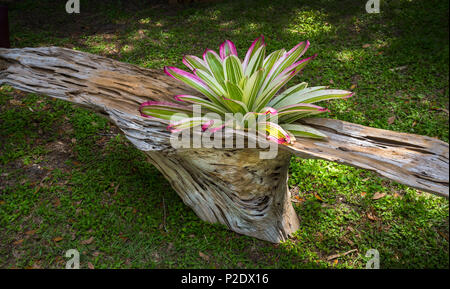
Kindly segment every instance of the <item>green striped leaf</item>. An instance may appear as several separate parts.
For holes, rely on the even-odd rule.
[[[253,74],[253,73],[261,68],[264,62],[265,54],[265,49],[266,49],[265,45],[260,47],[259,47],[255,53],[254,53],[244,71],[244,75],[249,76]]]
[[[288,96],[302,90],[306,88],[308,84],[306,82],[302,82],[302,83],[295,85],[287,89],[277,96],[270,101],[268,105],[273,107]]]
[[[259,69],[259,70],[252,74],[248,81],[247,82],[244,88],[243,97],[243,102],[247,104],[250,110],[251,109],[252,111],[253,105],[260,89],[261,85],[263,81],[264,69]]]
[[[238,85],[240,81],[243,76],[242,65],[239,59],[239,58],[234,55],[230,55],[224,59],[223,66],[224,73],[225,79],[233,83],[234,84]]]
[[[217,81],[218,83],[222,84],[224,81],[224,73],[222,60],[219,55],[215,52],[211,50],[208,49],[204,52],[203,57],[205,62],[208,66],[209,70]]]
[[[318,86],[314,87],[311,87],[302,89],[294,92],[283,97],[281,96],[279,97],[283,99],[277,101],[276,104],[272,103],[272,106],[277,108],[290,105],[293,105],[301,102],[302,96],[312,92],[322,90],[326,88],[326,86]]]
[[[316,138],[321,139],[326,138],[328,137],[324,134],[308,126],[297,124],[285,124],[280,126],[282,127],[282,128],[288,131],[297,137]]]
[[[215,112],[221,115],[223,115],[227,112],[227,108],[225,108],[221,101],[221,105],[218,105],[212,102],[200,97],[189,95],[179,95],[175,96],[176,100],[193,104],[197,104],[202,106],[202,108],[204,108],[213,112]]]
[[[298,97],[298,102],[307,103],[313,103],[326,100],[332,99],[343,98],[347,98],[352,96],[353,95],[351,92],[343,90],[318,90],[316,91],[315,91],[303,94]]]
[[[190,128],[198,126],[202,126],[203,131],[213,124],[214,120],[209,120],[203,117],[194,117],[190,118],[186,118],[178,121],[171,122],[169,126],[168,125],[168,130],[172,132],[176,132],[181,131],[185,129],[190,129]]]
[[[263,63],[263,67],[265,71],[264,79],[265,79],[267,75],[271,70],[273,66],[283,54],[285,54],[286,51],[284,49],[280,49],[280,50],[275,51],[268,55],[265,59]]]
[[[242,101],[243,97],[243,92],[241,88],[235,84],[227,80],[226,82],[225,80],[225,84],[227,91],[228,98],[235,100]]]
[[[208,86],[208,85],[197,76],[175,67],[165,67],[164,72],[168,75],[183,82],[201,93],[206,96],[211,100],[214,101],[218,96],[214,94],[214,93]]]
[[[207,72],[199,69],[195,69],[197,70],[194,70],[195,75],[197,75],[215,94],[216,95],[214,103],[221,105],[221,99],[217,96],[222,96],[226,94],[226,92],[224,88],[221,84],[219,84],[215,78]]]
[[[206,63],[203,60],[196,56],[190,55],[185,55],[183,58],[182,62],[190,69],[193,71],[193,70],[197,69],[201,69],[205,71],[209,71],[208,70]]]

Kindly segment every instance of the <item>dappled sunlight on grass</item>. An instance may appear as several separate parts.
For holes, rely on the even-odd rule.
[[[230,20],[232,21],[228,21],[220,23],[219,26],[223,28],[232,28],[230,27],[234,26],[234,21]],[[248,25],[256,25],[258,24],[251,23]]]
[[[149,17],[145,17],[147,18],[143,18],[138,21],[140,25],[141,24],[150,24],[151,22],[151,18]],[[159,24],[161,25],[160,22]]]
[[[354,53],[356,52],[355,50],[351,51],[349,50],[345,50],[343,51],[337,52],[336,55],[337,60],[344,62],[349,62],[353,61],[355,57],[358,57],[358,53]],[[360,53],[361,55],[361,51],[358,51]]]

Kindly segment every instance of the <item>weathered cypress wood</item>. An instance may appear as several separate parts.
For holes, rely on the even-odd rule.
[[[384,177],[412,187],[448,198],[449,180],[448,144],[434,138],[372,128],[337,120],[316,118],[301,120],[328,135],[328,141],[307,139],[299,139],[291,145],[280,145],[279,155],[274,160],[262,160],[257,156],[261,149],[173,149],[169,141],[170,136],[165,123],[141,117],[138,111],[139,104],[148,100],[162,100],[171,101],[176,94],[198,94],[191,89],[165,75],[159,70],[146,69],[90,54],[57,47],[43,47],[41,48],[0,49],[0,84],[8,84],[20,90],[42,94],[76,103],[103,114],[116,124],[133,144],[148,155],[149,159],[166,177],[185,203],[193,209],[202,220],[222,223],[237,232],[272,242],[279,242],[298,229],[299,222],[291,204],[286,182],[289,163],[291,153],[306,158],[315,158],[338,162],[374,171]]]

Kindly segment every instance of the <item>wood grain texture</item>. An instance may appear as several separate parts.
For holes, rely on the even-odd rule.
[[[163,173],[186,204],[193,208],[199,217],[206,221],[222,223],[237,232],[274,242],[283,240],[298,227],[298,221],[290,203],[286,185],[287,169],[290,153],[306,158],[314,158],[337,162],[373,171],[384,177],[412,187],[449,198],[449,148],[447,143],[428,137],[377,129],[332,119],[310,118],[301,121],[327,134],[328,140],[299,139],[291,145],[279,145],[281,151],[275,161],[257,160],[254,149],[229,150],[223,149],[173,149],[169,141],[170,135],[166,128],[166,123],[153,119],[147,119],[140,116],[138,111],[139,103],[150,100],[160,100],[171,101],[176,94],[199,95],[195,91],[165,75],[162,71],[143,68],[94,55],[58,47],[40,47],[42,48],[0,49],[0,84],[7,84],[24,91],[42,94],[72,102],[93,110],[104,115],[117,125],[130,141],[149,156],[149,160]],[[258,184],[258,190],[251,189],[250,184]],[[257,205],[261,196],[265,201]],[[249,170],[256,173],[249,174]]]
[[[373,171],[384,177],[420,190],[436,194],[448,198],[449,194],[449,145],[437,139],[428,137],[373,128],[347,122],[320,118],[312,118],[301,121],[315,128],[328,136],[327,142],[310,139],[301,139],[288,147],[293,153],[306,158],[318,158],[345,164]]]
[[[259,159],[259,149],[201,149],[181,149],[171,153],[150,151],[146,152],[151,163],[157,167],[169,181],[185,204],[192,208],[201,219],[213,223],[218,222],[239,233],[276,243],[286,240],[293,233],[299,229],[299,221],[291,202],[287,183],[290,153],[286,151],[280,151],[275,159]]]

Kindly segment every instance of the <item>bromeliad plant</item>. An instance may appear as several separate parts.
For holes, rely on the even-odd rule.
[[[203,59],[189,54],[183,58],[183,63],[194,73],[190,73],[175,67],[165,67],[164,71],[168,75],[183,82],[201,93],[204,97],[188,95],[175,95],[175,100],[195,105],[199,105],[208,111],[214,112],[217,117],[194,117],[192,107],[168,102],[149,101],[142,104],[140,108],[141,114],[146,117],[153,117],[171,121],[168,129],[173,132],[201,125],[203,131],[208,130],[212,132],[219,130],[226,126],[246,130],[252,129],[257,116],[256,131],[279,143],[289,143],[297,137],[322,138],[327,137],[309,126],[293,123],[301,118],[324,112],[328,110],[313,103],[330,99],[351,97],[352,93],[344,90],[329,89],[325,86],[307,87],[307,83],[299,83],[276,95],[285,84],[305,67],[316,55],[305,59],[299,60],[309,47],[309,41],[300,43],[287,52],[283,49],[272,52],[266,58],[266,46],[263,36],[259,36],[251,45],[243,61],[239,60],[235,44],[229,40],[221,44],[219,54],[207,48],[203,55]],[[224,116],[228,113],[244,115],[236,122],[224,122]]]

